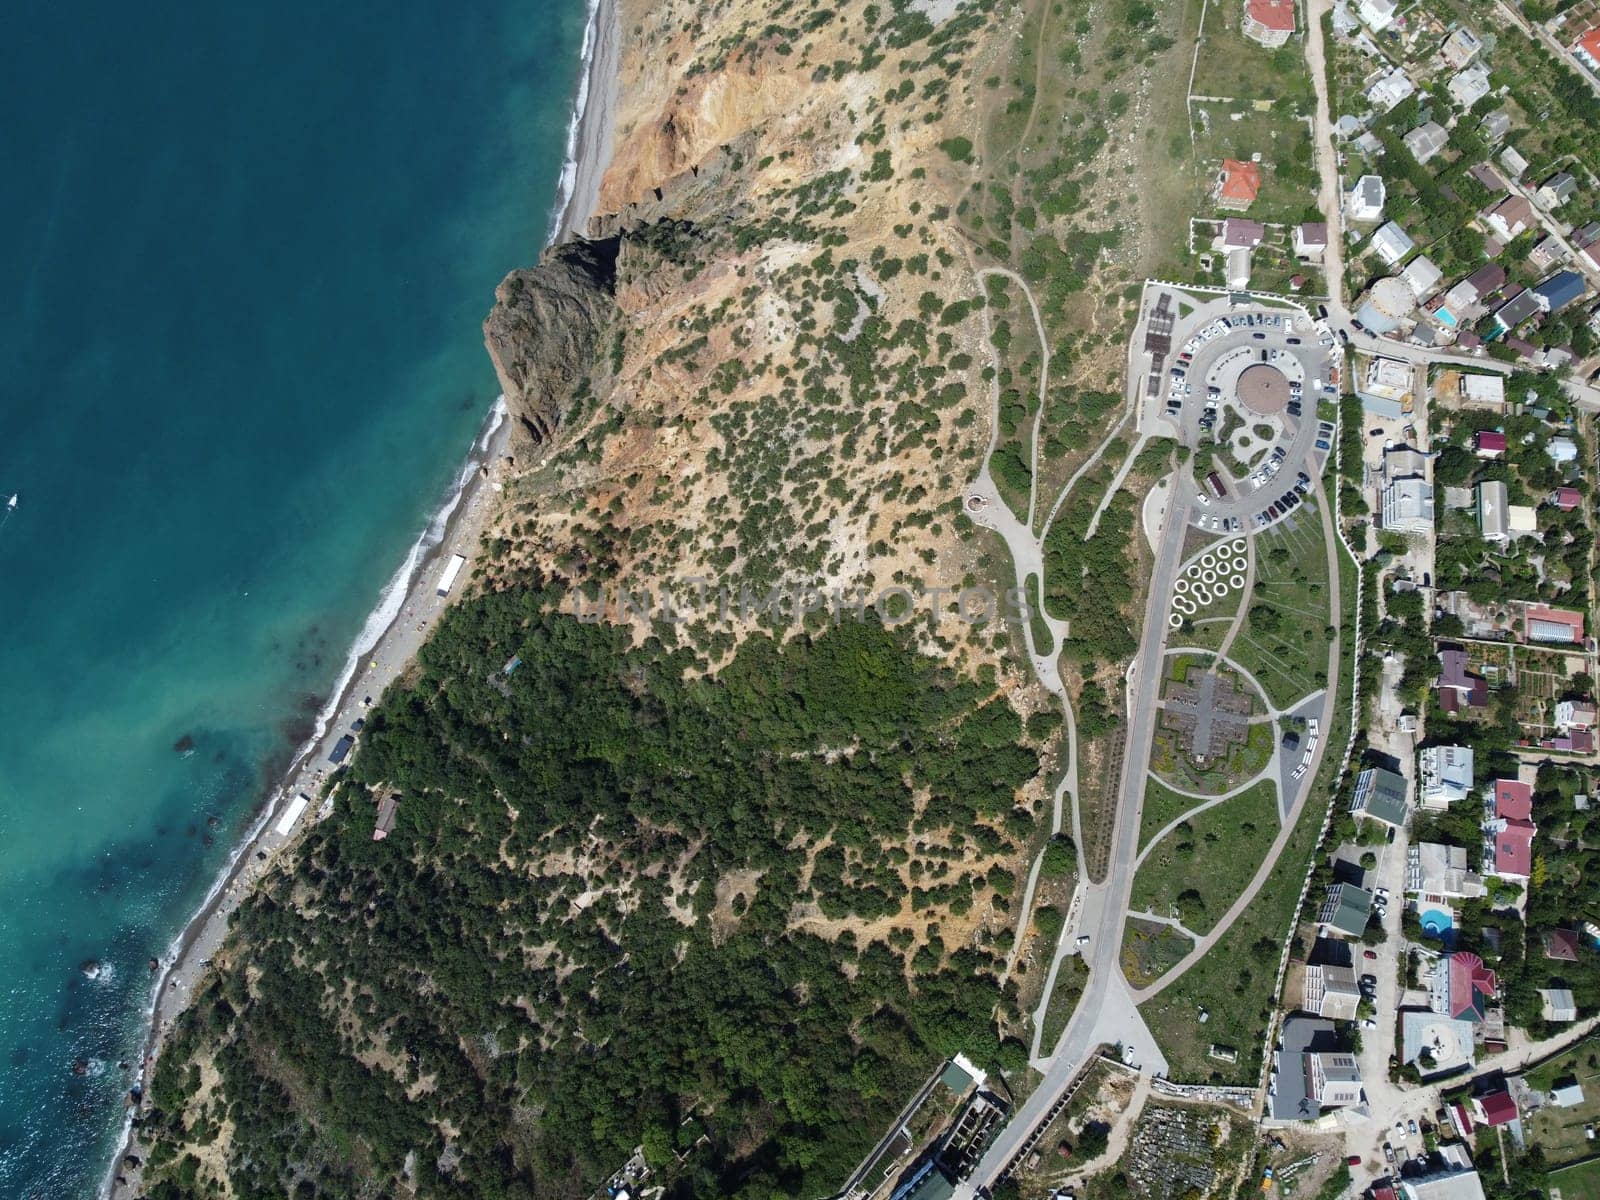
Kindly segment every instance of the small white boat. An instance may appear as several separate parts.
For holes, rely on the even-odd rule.
[[[7,503],[7,512],[13,511],[17,507],[19,499],[19,494],[12,494]]]

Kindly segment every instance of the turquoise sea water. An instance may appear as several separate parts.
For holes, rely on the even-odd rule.
[[[116,1064],[136,1054],[152,956],[162,953],[197,902],[338,675],[352,639],[453,479],[496,394],[479,327],[500,276],[538,254],[556,194],[586,15],[583,0],[203,6],[155,0],[143,5],[70,3],[19,7],[8,24],[0,81],[0,156],[12,183],[0,191],[0,270],[7,301],[0,325],[0,498],[19,491],[22,503],[0,531],[0,1089],[0,1197],[70,1197],[93,1192],[122,1117],[126,1076]],[[78,968],[92,958],[112,969],[92,982]]]

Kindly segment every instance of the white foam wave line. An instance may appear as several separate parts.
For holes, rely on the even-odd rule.
[[[546,238],[546,244],[553,242],[558,233],[573,198],[576,183],[579,135],[588,104],[594,52],[598,41],[598,20],[601,0],[589,0],[587,16],[580,57],[578,84],[572,113],[569,120],[564,156],[559,178],[557,193]]]

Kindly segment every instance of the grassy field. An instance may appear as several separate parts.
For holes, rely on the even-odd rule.
[[[1209,196],[1224,158],[1247,162],[1260,153],[1261,185],[1257,198],[1244,215],[1256,221],[1289,223],[1308,219],[1314,211],[1316,178],[1312,165],[1310,129],[1304,118],[1278,108],[1260,110],[1249,104],[1233,105],[1197,105],[1195,156],[1199,168],[1193,213],[1197,216],[1222,215]]]
[[[1551,1171],[1546,1176],[1546,1185],[1551,1188],[1559,1188],[1563,1200],[1595,1200],[1600,1197],[1600,1158],[1595,1158],[1560,1169]]]
[[[1047,1006],[1042,1027],[1041,1049],[1047,1054],[1052,1050],[1065,1028],[1087,983],[1087,972],[1079,955],[1069,955],[1061,961],[1054,987]]]
[[[1124,975],[1134,987],[1148,986],[1179,962],[1193,947],[1193,941],[1171,926],[1130,917],[1126,924],[1121,959]]]
[[[1330,742],[1287,846],[1256,899],[1211,951],[1182,977],[1141,1006],[1142,1016],[1157,1035],[1175,1080],[1254,1083],[1259,1080],[1263,1034],[1277,1000],[1271,991],[1283,941],[1294,919],[1304,875],[1319,838],[1326,800],[1336,789],[1343,749],[1350,734],[1349,698],[1353,684],[1351,645],[1342,646],[1337,702],[1326,735]],[[1338,556],[1343,607],[1340,619],[1348,628],[1353,619],[1357,572],[1342,550]],[[1238,1064],[1223,1064],[1207,1057],[1206,1048],[1212,1041],[1235,1046],[1241,1051]],[[1201,1008],[1210,1015],[1205,1026],[1198,1022]]]
[[[1279,832],[1278,807],[1275,787],[1269,780],[1201,813],[1176,828],[1153,848],[1133,881],[1131,904],[1137,909],[1168,917],[1174,907],[1185,926],[1197,933],[1207,933],[1247,885]]]
[[[1288,101],[1307,108],[1314,97],[1300,37],[1294,37],[1283,47],[1271,50],[1245,38],[1241,30],[1242,4],[1215,4],[1207,8],[1192,89],[1194,95],[1227,97],[1253,100]]]
[[[1569,1163],[1594,1155],[1594,1144],[1585,1137],[1585,1125],[1600,1121],[1600,1042],[1590,1039],[1525,1074],[1530,1089],[1547,1092],[1559,1081],[1576,1078],[1585,1093],[1585,1103],[1569,1108],[1545,1107],[1526,1119],[1531,1140],[1541,1146],[1551,1164]],[[1563,1195],[1600,1195],[1600,1191],[1569,1190],[1562,1180]],[[1600,1186],[1600,1161],[1591,1173],[1595,1183]]]
[[[1225,793],[1260,774],[1271,758],[1274,733],[1271,724],[1263,723],[1250,726],[1244,743],[1233,747],[1225,760],[1214,762],[1204,769],[1200,768],[1184,753],[1174,730],[1157,729],[1152,748],[1151,770],[1162,782],[1189,792],[1212,795]]]
[[[1162,829],[1172,821],[1203,802],[1175,793],[1155,779],[1148,779],[1141,812],[1141,825],[1139,843],[1141,849]]]
[[[1330,620],[1326,552],[1320,519],[1309,502],[1301,506],[1291,528],[1288,522],[1281,523],[1257,538],[1256,584],[1247,621],[1231,650],[1231,656],[1254,675],[1280,710],[1327,684],[1326,670]]]

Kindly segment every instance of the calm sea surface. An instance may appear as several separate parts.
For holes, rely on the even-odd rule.
[[[585,20],[583,0],[490,0],[471,6],[412,3],[201,5],[152,3],[25,5],[12,12],[0,58],[0,273],[5,297],[0,329],[0,499],[19,491],[22,502],[0,531],[0,1078],[0,1197],[68,1197],[93,1193],[121,1118],[127,1077],[117,1062],[136,1053],[149,986],[147,959],[168,947],[342,669],[347,648],[452,480],[497,391],[478,328],[502,274],[536,257],[555,199]],[[79,968],[89,959],[108,968],[93,982]]]

